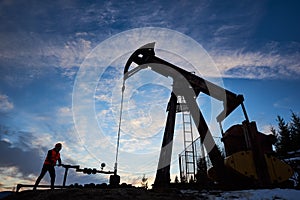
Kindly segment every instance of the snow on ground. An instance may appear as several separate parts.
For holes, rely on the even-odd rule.
[[[230,199],[249,200],[249,199],[254,200],[263,200],[261,199],[268,200],[280,199],[289,200],[296,200],[300,199],[300,190],[290,189],[282,189],[276,188],[278,189],[270,189],[250,190],[228,191],[205,191],[207,192],[192,190],[181,190],[181,193],[187,194],[192,194],[199,197],[199,199],[205,197],[205,199],[220,200],[226,199]]]
[[[118,188],[106,189],[86,188],[82,189],[78,188],[71,188],[71,189],[43,190],[34,191],[30,190],[10,195],[4,198],[6,200],[54,200],[52,199],[61,200],[59,199],[68,200],[104,200],[108,199],[113,200],[125,199],[130,200],[132,199],[137,200],[203,200],[201,199],[210,200],[233,200],[237,199],[240,200],[280,200],[278,199],[287,200],[296,200],[300,199],[300,190],[290,189],[271,189],[249,190],[224,191],[220,190],[193,190],[189,189],[183,190],[174,189],[158,190],[147,190],[140,188]]]

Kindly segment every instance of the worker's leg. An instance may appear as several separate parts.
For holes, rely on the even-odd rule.
[[[51,189],[54,189],[55,178],[56,174],[55,176],[55,171],[54,166],[52,166],[49,168],[49,172],[51,180]]]
[[[42,169],[40,174],[35,183],[35,185],[33,189],[36,190],[36,188],[40,182],[42,178],[43,178],[47,171],[48,170],[46,166],[44,165]]]

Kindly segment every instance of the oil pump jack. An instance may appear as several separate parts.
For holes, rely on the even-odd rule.
[[[129,78],[139,71],[146,68],[166,77],[171,77],[173,80],[173,86],[170,99],[167,108],[168,113],[163,138],[154,187],[167,187],[170,183],[170,167],[175,123],[176,113],[181,112],[178,100],[179,97],[185,100],[185,106],[189,111],[196,126],[199,133],[201,142],[205,147],[213,167],[209,170],[209,174],[212,179],[220,184],[229,185],[243,185],[253,187],[269,187],[286,181],[292,176],[293,172],[290,166],[273,156],[272,145],[275,140],[274,136],[260,133],[257,129],[255,121],[250,122],[244,105],[244,96],[236,94],[179,67],[156,56],[154,49],[155,43],[149,43],[136,50],[129,58],[124,69],[124,83]],[[215,118],[220,126],[226,154],[225,159],[216,144],[201,112],[196,100],[201,92],[223,102],[223,111]],[[242,124],[232,126],[224,133],[222,129],[222,121],[240,105],[245,118]],[[130,66],[135,62],[135,67]]]

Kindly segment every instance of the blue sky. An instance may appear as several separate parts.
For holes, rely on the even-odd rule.
[[[153,33],[146,37],[153,40],[157,37],[158,56],[180,64],[183,58],[200,59],[206,59],[200,73],[206,78],[213,80],[235,93],[244,95],[246,108],[250,119],[256,121],[261,132],[269,133],[270,127],[276,125],[276,116],[280,115],[288,121],[292,110],[299,114],[300,54],[299,1],[205,1],[133,1],[30,1],[2,0],[0,4],[0,165],[0,190],[9,190],[18,183],[33,183],[38,175],[46,153],[58,141],[63,142],[62,158],[65,163],[79,164],[83,167],[98,167],[102,161],[107,163],[106,170],[113,170],[118,120],[121,82],[123,66],[132,51],[148,40],[139,38],[144,34]],[[139,183],[144,173],[151,181],[155,175],[165,118],[165,109],[169,96],[171,82],[145,70],[126,83],[126,103],[122,128],[119,170],[122,182]],[[94,91],[76,92],[85,69],[96,61],[102,64],[104,59],[109,60],[100,76],[91,81]],[[200,53],[193,48],[186,51],[189,47],[182,45],[172,37],[162,40],[153,30],[172,32],[176,35],[180,34],[201,45]],[[71,172],[68,183],[107,182],[108,177],[103,175],[87,176]],[[175,134],[172,174],[176,175],[178,168],[177,155],[183,148],[180,125]],[[202,96],[198,102],[209,124],[213,125],[212,105],[209,98]],[[86,103],[75,98],[90,94],[93,96],[93,110],[87,113],[75,103]],[[119,45],[117,40],[124,35],[125,30],[128,38],[133,38],[136,44]],[[241,123],[241,113],[238,109],[225,124]],[[63,169],[58,169],[57,183],[61,184]],[[212,62],[217,73],[211,74],[211,68],[204,66]],[[149,30],[142,32],[145,27],[157,27]],[[212,127],[218,137],[217,128]],[[173,52],[187,52],[179,55]],[[110,55],[118,55],[110,60]],[[115,41],[119,46],[113,46]]]

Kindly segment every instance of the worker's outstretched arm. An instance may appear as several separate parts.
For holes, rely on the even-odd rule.
[[[58,165],[61,166],[62,165],[61,160],[61,158],[59,158],[58,161]]]

